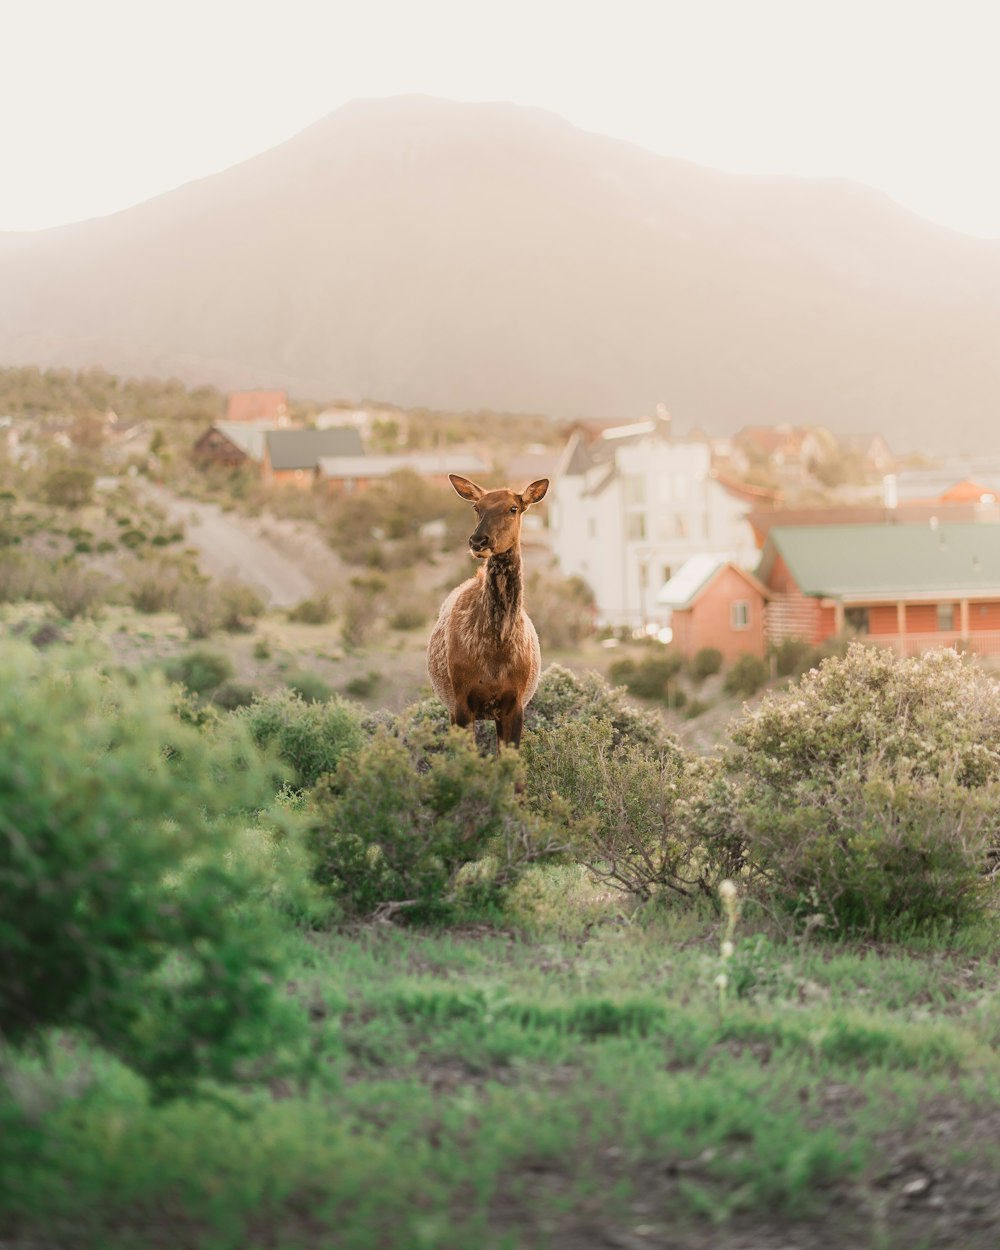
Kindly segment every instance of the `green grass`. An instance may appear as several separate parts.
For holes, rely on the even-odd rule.
[[[300,1078],[247,1086],[223,1098],[152,1107],[137,1080],[111,1062],[63,1039],[47,1061],[21,1059],[7,1071],[21,1118],[0,1123],[0,1171],[9,1178],[0,1217],[15,1246],[42,1243],[121,1250],[160,1244],[218,1250],[260,1247],[431,1248],[628,1245],[739,1246],[749,1229],[770,1229],[790,1243],[853,1247],[990,1246],[993,1195],[962,1224],[949,1206],[922,1209],[903,1194],[908,1158],[934,1159],[946,1198],[997,1156],[995,1128],[1000,1112],[1000,1063],[994,1050],[999,1018],[992,958],[943,949],[907,951],[790,942],[743,933],[736,950],[751,950],[759,980],[720,1006],[717,990],[719,924],[711,914],[622,915],[615,901],[592,895],[589,912],[575,903],[587,894],[572,870],[556,868],[521,887],[536,902],[563,888],[572,902],[547,922],[543,904],[532,928],[470,924],[460,931],[416,932],[381,926],[338,933],[290,934],[293,968],[287,990],[309,1007],[315,1065]],[[965,1240],[936,1239],[949,1216]]]

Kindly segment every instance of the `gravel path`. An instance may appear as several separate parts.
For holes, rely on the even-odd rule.
[[[161,487],[148,487],[148,494],[152,501],[164,509],[172,521],[183,524],[187,544],[197,550],[203,572],[212,577],[230,577],[253,586],[273,608],[290,607],[339,583],[343,576],[339,560],[323,541],[316,528],[308,523],[246,517],[233,512],[224,512],[219,505],[178,498]]]

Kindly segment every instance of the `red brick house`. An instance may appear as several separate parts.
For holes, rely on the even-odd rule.
[[[727,664],[746,653],[762,657],[765,652],[764,621],[768,591],[755,576],[732,562],[714,555],[699,555],[688,560],[664,586],[658,597],[658,604],[671,609],[673,644],[680,654],[690,658],[704,647],[718,648]]]

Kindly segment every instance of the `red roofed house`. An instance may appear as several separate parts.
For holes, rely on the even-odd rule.
[[[231,422],[250,422],[260,425],[267,425],[273,428],[288,428],[292,424],[286,391],[281,390],[235,391],[229,395],[226,421]]]

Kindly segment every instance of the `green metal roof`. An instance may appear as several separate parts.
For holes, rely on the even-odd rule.
[[[1000,525],[987,523],[907,525],[891,524],[775,527],[770,530],[756,575],[766,582],[779,553],[803,594],[840,598],[935,597],[943,593],[1000,595]]]

